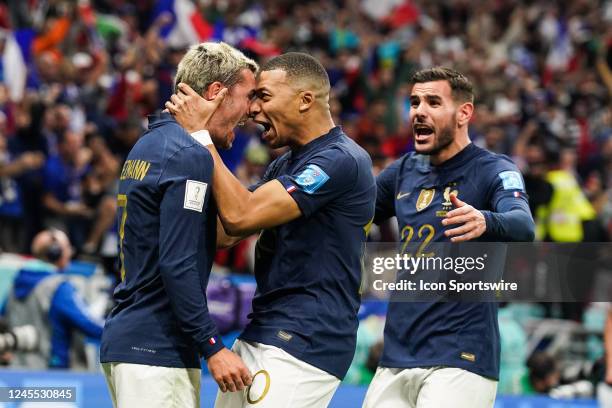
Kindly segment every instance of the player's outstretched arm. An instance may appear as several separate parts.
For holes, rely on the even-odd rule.
[[[455,194],[451,194],[450,199],[452,203],[456,208],[448,212],[445,219],[441,220],[444,226],[451,226],[455,227],[445,231],[445,235],[450,238],[451,242],[462,242],[472,240],[481,236],[487,230],[486,222],[483,213],[472,206],[460,200]]]
[[[217,238],[216,245],[218,249],[229,248],[235,245],[243,239],[249,236],[248,235],[242,236],[233,236],[228,234],[223,226],[221,219],[217,216]]]
[[[442,225],[455,227],[446,231],[445,235],[450,238],[452,242],[464,242],[478,238],[486,232],[488,238],[500,241],[511,241],[528,242],[533,241],[534,237],[535,226],[528,205],[525,201],[514,199],[510,197],[504,197],[499,200],[494,211],[481,211],[458,199],[455,195],[451,194],[451,201],[456,208],[448,213],[446,218],[442,220]]]
[[[250,192],[225,166],[215,147],[211,143],[208,147],[214,159],[213,192],[219,211],[219,215],[223,225],[225,233],[231,236],[242,236],[288,222],[301,216],[301,212],[297,204],[279,181],[273,180],[260,186],[255,192]],[[165,104],[166,108],[173,114],[178,122],[190,133],[205,129],[210,115],[219,104],[228,90],[224,88],[213,100],[209,101],[203,98],[187,85],[180,82],[178,86],[181,93],[173,96],[170,101]]]
[[[257,188],[254,192],[250,192],[227,168],[213,145],[208,146],[215,163],[213,179],[213,194],[218,205],[220,218],[226,232],[233,236],[243,236],[257,231],[286,223],[301,216],[301,211],[297,204],[279,181],[275,180],[270,181]]]

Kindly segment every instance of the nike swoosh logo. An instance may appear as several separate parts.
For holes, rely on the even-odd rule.
[[[396,197],[397,200],[399,200],[410,195],[410,192],[404,193],[399,192]]]

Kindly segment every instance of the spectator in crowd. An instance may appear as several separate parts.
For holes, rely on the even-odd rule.
[[[528,374],[523,383],[523,394],[547,394],[555,387],[559,384],[561,378],[559,369],[554,358],[544,352],[536,352],[527,360]]]
[[[44,162],[44,156],[38,152],[26,152],[16,157],[12,158],[8,150],[7,141],[4,134],[0,133],[0,251],[13,252],[23,252],[26,238],[25,234],[24,211],[20,190],[15,178],[29,171],[35,170],[41,167]]]
[[[77,132],[67,131],[59,135],[58,146],[58,155],[50,156],[46,162],[43,173],[43,187],[44,191],[43,198],[43,203],[49,214],[48,224],[68,229],[72,235],[78,235],[77,240],[83,240],[81,231],[77,231],[77,222],[83,219],[93,218],[93,210],[85,205],[82,200],[82,183],[84,178],[90,170],[87,155],[83,148],[83,135]]]
[[[83,184],[83,201],[88,207],[97,209],[97,218],[88,235],[88,239],[82,248],[84,253],[92,254],[97,253],[100,246],[109,231],[116,233],[114,226],[114,218],[117,210],[116,201],[117,180],[119,169],[119,161],[111,152],[102,136],[96,133],[89,133],[86,139],[86,145],[91,153],[91,171],[85,176]]]
[[[101,142],[92,141],[93,150],[84,147],[83,135],[78,132],[68,130],[60,136],[58,142],[58,155],[49,157],[45,165],[43,173],[43,203],[49,213],[47,223],[51,226],[64,228],[68,230],[77,247],[88,252],[95,251],[104,233],[112,224],[116,210],[113,198],[104,195],[111,188],[112,180],[118,169],[118,164]]]
[[[67,235],[59,230],[44,230],[35,237],[31,249],[36,259],[28,262],[21,268],[14,281],[14,285],[4,306],[4,313],[11,327],[22,326],[28,324],[32,325],[37,329],[39,341],[37,350],[33,352],[16,352],[11,365],[33,369],[54,368],[67,368],[71,366],[70,352],[72,339],[76,330],[94,339],[100,339],[102,332],[103,322],[91,317],[83,300],[67,277],[61,273],[68,266],[73,252]]]

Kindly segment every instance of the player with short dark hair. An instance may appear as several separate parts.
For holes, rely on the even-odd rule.
[[[421,248],[424,252],[428,242],[462,242],[471,240],[494,241],[533,241],[534,224],[530,213],[522,177],[516,166],[508,157],[491,153],[472,144],[468,134],[468,125],[474,110],[472,85],[464,75],[451,69],[438,67],[417,72],[413,78],[410,119],[415,141],[415,152],[409,153],[392,164],[377,177],[377,193],[375,222],[379,223],[393,216],[397,217],[401,242],[422,241]],[[364,403],[365,408],[440,407],[476,408],[493,407],[499,372],[499,354],[500,350],[496,303],[456,302],[390,302],[386,320],[383,353],[377,372],[368,390]]]
[[[261,182],[247,190],[226,168],[214,148],[209,147],[215,161],[213,193],[219,208],[219,215],[226,232],[237,237],[262,230],[256,247],[255,272],[258,288],[250,321],[233,348],[254,374],[253,385],[244,393],[218,394],[216,407],[246,407],[256,403],[258,407],[326,407],[351,363],[355,351],[361,275],[360,256],[367,229],[374,213],[375,184],[369,155],[334,125],[329,108],[329,80],[324,69],[317,60],[307,54],[289,53],[272,59],[260,69],[250,112],[251,118],[265,129],[262,137],[273,147],[289,146],[291,150],[270,164]],[[199,130],[201,120],[184,112],[180,107],[205,103],[194,92],[182,86],[184,104],[166,104],[186,129]]]

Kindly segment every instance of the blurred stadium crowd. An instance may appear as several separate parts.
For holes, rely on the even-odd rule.
[[[118,173],[125,157],[146,126],[146,116],[158,110],[173,92],[173,78],[177,64],[189,44],[209,40],[226,41],[260,62],[286,51],[305,51],[317,57],[328,70],[332,86],[331,106],[335,121],[371,155],[376,173],[413,147],[408,123],[410,75],[418,68],[447,64],[467,75],[476,85],[476,114],[469,131],[474,143],[512,157],[524,172],[531,208],[538,225],[537,239],[560,242],[609,241],[612,229],[612,0],[549,1],[545,0],[458,0],[436,1],[375,0],[300,1],[276,0],[134,0],[5,0],[0,5],[0,251],[28,254],[33,236],[42,229],[51,226],[67,231],[79,257],[102,262],[110,275],[116,275],[115,189]],[[227,165],[248,185],[261,178],[267,164],[280,153],[263,146],[251,124],[238,129],[233,149],[223,153]],[[250,273],[252,240],[217,255],[217,266],[233,272]],[[367,370],[370,347],[380,335],[363,334],[369,347],[361,357],[361,369]],[[397,233],[385,226],[374,233],[374,239],[393,241]],[[583,307],[557,316],[583,320]],[[514,315],[525,333],[524,309]],[[535,310],[532,317],[556,315]],[[520,367],[524,368],[528,355],[520,354]],[[356,375],[354,382],[367,382],[367,376]],[[382,329],[374,321],[370,334]],[[535,359],[540,367],[551,363]]]

